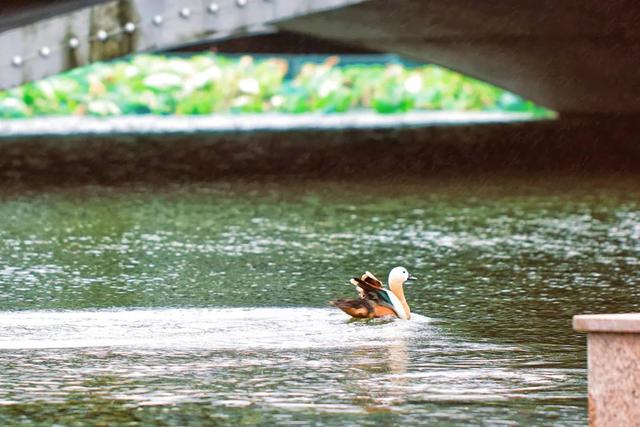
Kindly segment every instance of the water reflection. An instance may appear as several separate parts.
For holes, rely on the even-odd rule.
[[[406,404],[409,397],[409,376],[407,375],[409,367],[409,350],[405,337],[389,340],[388,345],[378,345],[368,346],[354,350],[352,358],[360,362],[357,366],[352,367],[356,370],[353,375],[354,387],[352,391],[354,395],[358,397],[358,403],[366,412],[391,411]]]

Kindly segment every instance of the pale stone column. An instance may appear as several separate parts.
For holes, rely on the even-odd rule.
[[[588,333],[589,426],[597,427],[620,427],[640,425],[640,313],[624,314],[580,315],[573,317],[573,325],[575,330]]]

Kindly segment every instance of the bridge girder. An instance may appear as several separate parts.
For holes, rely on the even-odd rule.
[[[62,9],[64,13],[13,28],[10,21],[0,21],[5,28],[0,34],[0,89],[8,88],[94,62],[111,59],[138,52],[165,50],[207,40],[217,40],[274,30],[271,25],[298,17],[356,4],[367,0],[317,0],[293,1],[271,0],[182,0],[178,2],[167,0],[112,0],[70,10]],[[22,10],[20,16],[26,19]]]
[[[312,36],[367,50],[391,52],[413,59],[440,64],[505,88],[561,112],[621,114],[640,112],[640,2],[633,0],[602,1],[598,0],[392,0],[183,0],[179,3],[167,0],[87,0],[92,4],[71,10],[67,8],[59,15],[42,20],[42,14],[33,14],[33,23],[23,16],[19,26],[10,29],[7,18],[0,18],[0,88],[10,87],[95,61],[109,59],[135,52],[163,50],[205,40],[217,40],[274,30],[280,30]],[[80,4],[79,0],[63,0],[64,4]],[[40,0],[19,0],[27,3]]]

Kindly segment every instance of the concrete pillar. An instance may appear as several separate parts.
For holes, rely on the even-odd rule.
[[[573,325],[575,330],[588,333],[589,425],[595,427],[619,427],[640,425],[640,313],[624,314],[580,315],[573,317]]]

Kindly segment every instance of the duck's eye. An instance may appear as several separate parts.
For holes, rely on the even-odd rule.
[[[407,271],[405,270],[403,270],[403,274],[407,274]]]

